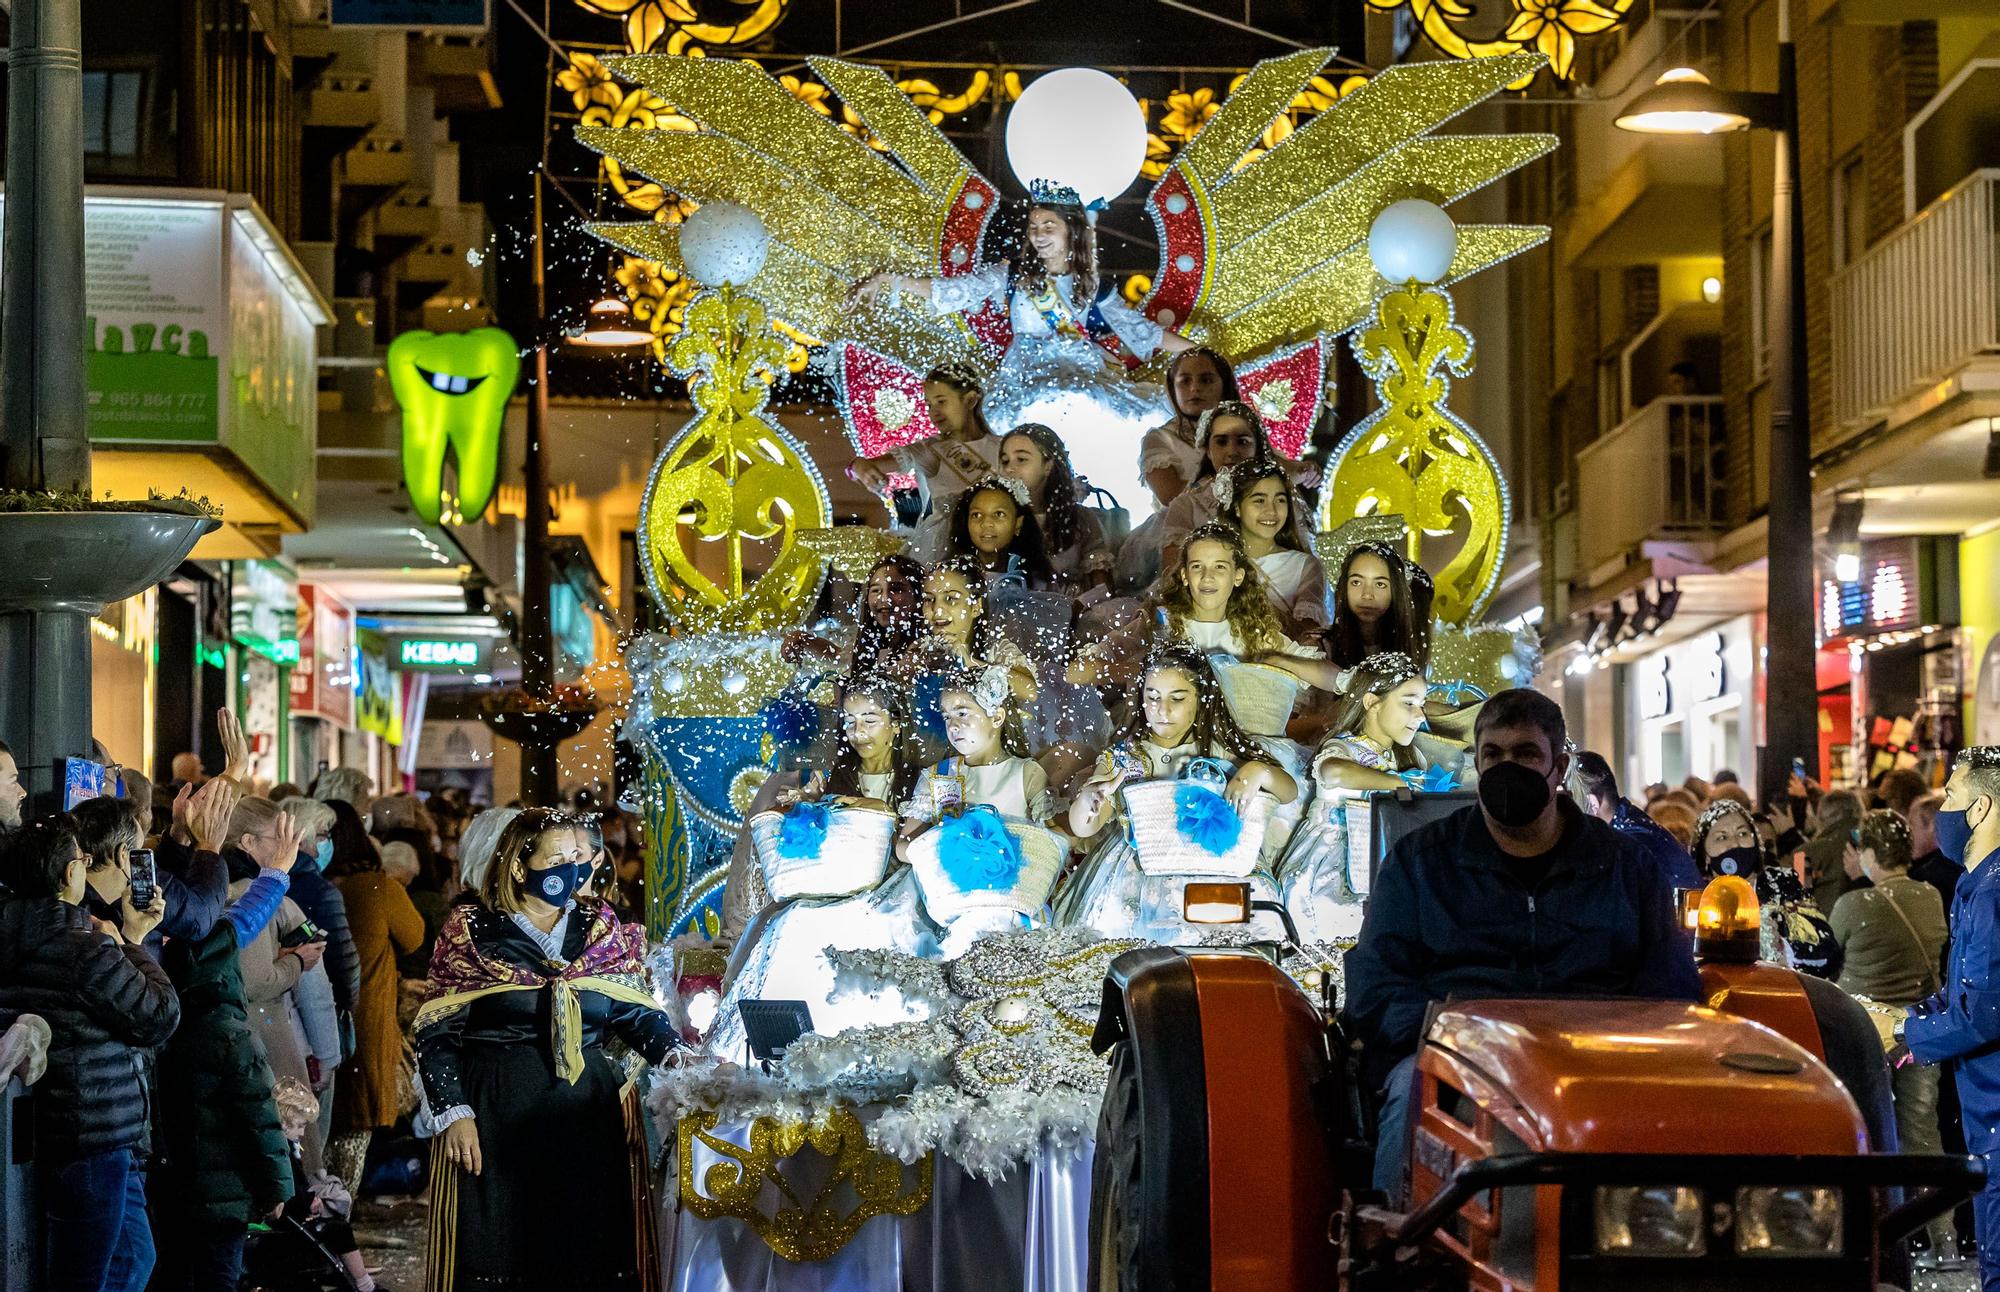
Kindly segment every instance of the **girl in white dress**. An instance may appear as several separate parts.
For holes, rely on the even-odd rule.
[[[1101,757],[1096,771],[1070,805],[1069,826],[1078,839],[1098,841],[1087,861],[1063,883],[1054,901],[1055,923],[1087,926],[1108,937],[1142,937],[1165,942],[1197,941],[1180,916],[1179,889],[1184,878],[1144,875],[1126,830],[1113,824],[1120,812],[1118,789],[1127,782],[1174,778],[1192,758],[1212,758],[1230,768],[1224,797],[1242,815],[1260,794],[1282,805],[1293,801],[1299,792],[1296,780],[1233,720],[1205,654],[1185,644],[1168,644],[1149,659],[1142,675],[1140,705],[1117,743]],[[1272,899],[1276,894],[1271,875],[1261,870],[1252,874],[1253,897]]]
[[[1349,945],[1358,936],[1368,884],[1366,837],[1354,838],[1347,812],[1351,806],[1365,814],[1367,794],[1410,786],[1426,769],[1425,759],[1413,743],[1424,721],[1426,682],[1419,665],[1406,654],[1395,652],[1370,656],[1356,668],[1334,719],[1333,733],[1320,748],[1312,770],[1318,790],[1306,817],[1276,869],[1282,897],[1305,941]]]
[[[955,754],[921,773],[908,800],[902,806],[902,823],[897,842],[897,855],[907,857],[907,842],[937,824],[948,808],[987,805],[1004,816],[1048,826],[1053,815],[1046,779],[1041,767],[1026,754],[1005,668],[989,666],[976,670],[957,671],[946,676],[940,699],[946,735]]]
[[[887,491],[890,471],[914,473],[924,508],[911,549],[918,560],[931,561],[943,556],[942,542],[952,503],[964,489],[997,469],[1001,438],[992,432],[984,406],[986,380],[974,365],[954,361],[932,369],[922,382],[926,407],[938,435],[875,458],[857,458],[848,466],[848,476],[877,494]]]
[[[878,272],[857,286],[856,297],[877,301],[889,293],[918,295],[939,315],[976,311],[991,301],[1007,309],[1014,337],[987,387],[986,414],[1000,425],[1015,425],[1036,396],[1059,390],[1086,392],[1105,409],[1127,417],[1156,416],[1164,401],[1160,387],[1131,381],[1128,370],[1164,350],[1175,354],[1193,344],[1133,309],[1098,271],[1094,228],[1075,191],[1039,181],[1032,184],[1025,237],[1014,261],[987,265],[964,275],[929,278]]]
[[[1095,512],[1080,502],[1078,484],[1062,439],[1049,427],[1030,422],[1007,433],[1001,443],[1000,471],[1027,487],[1034,516],[1040,528],[1048,562],[1060,586],[1074,593],[1109,584],[1113,557]]]
[[[1032,702],[1038,693],[1033,663],[1001,630],[997,620],[987,613],[988,582],[983,565],[968,557],[953,557],[940,561],[926,571],[923,586],[922,612],[929,634],[914,645],[896,672],[901,676],[917,677],[949,667],[974,668],[996,665],[1005,668],[1015,697]]]
[[[1058,583],[1048,558],[1041,526],[1032,508],[1029,487],[1012,476],[989,474],[961,493],[953,504],[945,542],[945,555],[976,560],[989,580],[1005,574],[1018,574],[1028,589],[1048,592]]]
[[[746,999],[802,999],[808,1002],[815,1030],[827,1035],[847,1027],[902,1021],[908,1015],[898,997],[835,995],[835,973],[825,955],[826,949],[888,949],[931,958],[939,954],[939,930],[926,914],[908,867],[891,860],[886,875],[872,887],[848,895],[802,896],[771,903],[761,860],[752,849],[741,847],[733,866],[748,866],[746,875],[730,874],[730,888],[741,885],[757,893],[758,911],[738,940],[725,978],[723,996],[707,1046],[709,1053],[741,1061],[745,1044],[738,1003]],[[778,794],[774,806],[789,812],[808,802],[891,814],[913,791],[922,769],[912,756],[907,691],[900,683],[879,677],[854,680],[845,689],[840,703],[841,739],[830,767],[810,775],[803,787]]]
[[[1174,414],[1171,420],[1147,432],[1142,440],[1139,466],[1158,507],[1163,509],[1190,486],[1203,456],[1196,442],[1196,427],[1203,414],[1223,401],[1237,401],[1241,398],[1233,368],[1221,354],[1206,346],[1196,346],[1176,354],[1167,371],[1167,395]]]
[[[1153,586],[1162,570],[1172,570],[1179,559],[1179,548],[1190,532],[1219,518],[1221,503],[1213,487],[1214,480],[1242,462],[1273,455],[1261,419],[1250,405],[1226,400],[1205,412],[1197,425],[1196,440],[1200,456],[1192,483],[1167,508],[1137,527],[1121,554],[1118,569],[1119,585],[1134,589]]]
[[[1246,551],[1263,577],[1266,591],[1289,636],[1307,646],[1315,645],[1328,620],[1326,573],[1311,548],[1301,521],[1302,514],[1285,465],[1275,457],[1261,456],[1215,477],[1215,492],[1221,503],[1222,518],[1239,525]]]

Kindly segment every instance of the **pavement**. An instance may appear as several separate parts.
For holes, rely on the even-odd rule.
[[[385,1198],[358,1202],[351,1222],[366,1263],[384,1292],[424,1292],[426,1276],[425,1262],[429,1207],[427,1201],[420,1198]]]

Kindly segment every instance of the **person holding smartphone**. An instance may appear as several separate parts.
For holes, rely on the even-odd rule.
[[[93,857],[78,846],[75,823],[63,815],[13,831],[0,847],[0,1014],[37,1015],[50,1026],[45,1073],[35,1086],[34,1129],[44,1268],[39,1286],[54,1289],[143,1289],[155,1262],[144,1175],[148,1106],[141,1055],[166,1041],[181,1021],[180,1002],[167,977],[141,946],[164,912],[162,900],[136,907],[126,891],[125,871],[115,860],[92,869]],[[115,912],[117,920],[95,919],[85,907],[90,900]]]

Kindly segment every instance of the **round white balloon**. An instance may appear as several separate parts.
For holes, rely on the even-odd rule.
[[[746,285],[762,267],[768,248],[768,234],[760,218],[752,210],[731,202],[710,202],[703,205],[681,224],[679,238],[680,255],[690,276],[706,286]]]
[[[1006,126],[1006,148],[1010,165],[1023,188],[1038,179],[1072,187],[1085,203],[1118,197],[1138,177],[1145,156],[1147,131],[1144,113],[1127,87],[1099,69],[1075,67],[1052,71],[1029,83],[1009,113]]]
[[[1370,256],[1378,272],[1390,282],[1439,282],[1447,276],[1457,247],[1456,227],[1450,216],[1438,205],[1421,199],[1404,199],[1391,204],[1378,215],[1371,226],[1368,241]]]

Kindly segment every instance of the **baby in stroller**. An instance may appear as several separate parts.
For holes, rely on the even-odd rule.
[[[300,1143],[307,1125],[319,1116],[318,1099],[308,1087],[289,1077],[277,1081],[274,1096],[281,1125],[290,1143],[295,1191],[278,1216],[267,1224],[252,1226],[245,1252],[245,1283],[268,1292],[393,1292],[369,1275],[349,1222],[353,1200],[339,1179],[324,1171],[306,1174]]]

